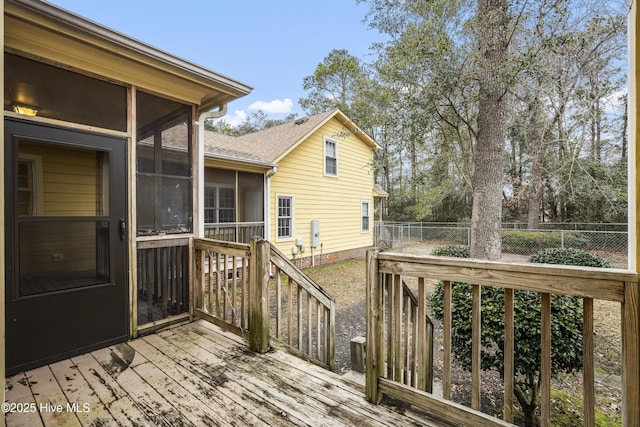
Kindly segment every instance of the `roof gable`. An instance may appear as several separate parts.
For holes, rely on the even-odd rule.
[[[205,138],[205,154],[215,156],[221,153],[235,151],[241,156],[251,156],[263,162],[274,164],[278,162],[331,119],[335,118],[372,149],[379,148],[375,141],[354,124],[347,116],[338,109],[310,116],[298,120],[239,137],[234,137],[218,134],[214,132],[207,132]]]

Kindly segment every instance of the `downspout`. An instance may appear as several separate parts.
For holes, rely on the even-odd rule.
[[[198,191],[197,196],[197,223],[194,227],[196,237],[204,237],[204,179],[204,163],[205,151],[204,147],[205,133],[205,124],[207,119],[216,119],[224,116],[227,112],[227,104],[222,104],[217,111],[208,111],[200,114],[196,123],[198,131],[198,138],[196,158],[197,187]]]
[[[265,195],[264,199],[265,201],[265,227],[264,236],[265,240],[270,241],[270,227],[271,223],[270,218],[270,204],[271,197],[270,180],[272,176],[276,174],[278,166],[273,166],[271,170],[267,173],[265,177],[266,182]]]

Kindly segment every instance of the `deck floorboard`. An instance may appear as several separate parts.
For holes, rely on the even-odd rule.
[[[338,426],[435,426],[442,424],[427,418],[425,414],[406,407],[396,408],[385,403],[376,406],[366,402],[362,386],[313,364],[304,361],[282,350],[276,349],[262,355],[249,351],[244,340],[202,320],[164,330],[129,342],[102,349],[7,378],[7,402],[35,404],[38,410],[34,412],[5,414],[7,427],[72,425],[79,426]]]

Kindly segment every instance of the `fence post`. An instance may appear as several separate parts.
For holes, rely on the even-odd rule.
[[[383,333],[383,292],[380,280],[380,275],[378,271],[378,250],[368,250],[366,256],[366,323],[365,394],[368,401],[377,404],[382,400],[382,394],[378,388],[378,376],[382,372],[384,360],[382,359]]]
[[[268,296],[268,290],[270,274],[270,246],[269,242],[259,237],[252,237],[250,244],[250,249],[251,253],[250,262],[249,310],[248,317],[249,339],[249,345],[251,350],[261,353],[267,352],[270,346]]]

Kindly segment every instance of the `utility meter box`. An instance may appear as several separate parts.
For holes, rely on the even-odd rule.
[[[312,220],[311,223],[311,242],[310,246],[313,248],[318,247],[320,244],[320,240],[319,235],[320,231],[319,226],[319,220]]]

